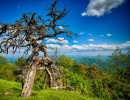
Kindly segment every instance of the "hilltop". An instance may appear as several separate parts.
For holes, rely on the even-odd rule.
[[[21,83],[13,82],[5,80],[0,79],[0,100],[99,100],[98,98],[94,97],[86,96],[71,92],[62,90],[58,90],[50,89],[38,91],[33,91],[32,95],[30,95],[32,96],[26,99],[20,97],[21,89]]]

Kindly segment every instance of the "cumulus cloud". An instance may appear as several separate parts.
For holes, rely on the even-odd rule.
[[[100,37],[104,37],[104,35],[100,35]]]
[[[47,47],[50,52],[52,52],[50,51],[54,52],[57,47],[58,51],[59,52],[70,52],[71,50],[71,46],[67,45],[63,45],[53,44],[47,44]],[[54,50],[52,50],[52,49],[53,49]]]
[[[59,38],[57,39],[61,41],[65,39],[61,37],[58,37]]]
[[[90,0],[90,1],[87,7],[85,12],[81,13],[82,16],[99,16],[97,17],[102,16],[106,13],[110,13],[113,8],[116,8],[124,2],[126,0]]]
[[[93,39],[88,39],[88,41],[92,42],[96,40]]]
[[[85,12],[81,13],[81,16],[86,16],[87,14],[88,13]]]
[[[85,34],[85,31],[83,31],[78,34],[81,35]]]
[[[118,47],[121,49],[130,50],[130,41],[126,41],[125,43],[119,45]]]
[[[130,41],[126,41],[125,44],[130,44]]]
[[[126,41],[125,43],[119,44],[84,44],[80,45],[76,44],[73,45],[63,44],[64,45],[56,44],[51,43],[53,44],[46,44],[47,48],[47,50],[49,53],[49,55],[55,52],[56,47],[57,49],[59,54],[68,54],[70,56],[75,55],[79,56],[83,55],[83,56],[87,55],[85,56],[92,55],[100,55],[98,54],[103,55],[108,55],[108,54],[110,55],[113,51],[114,50],[118,47],[120,49],[124,52],[124,51],[128,52],[126,51],[130,50],[130,41]],[[21,54],[18,53],[18,52],[14,55],[18,55],[19,56],[23,54],[22,52],[26,49],[25,48],[21,48]],[[41,55],[42,54],[43,56],[43,53],[41,53],[40,52],[40,57]],[[31,53],[31,49],[29,53],[30,55]],[[11,55],[12,56],[10,52],[9,55]],[[10,51],[11,53],[11,50]]]
[[[47,47],[52,49],[53,47],[53,49],[57,48],[58,50],[58,52],[64,52],[62,53],[69,52],[78,52],[76,53],[80,52],[84,52],[95,51],[112,51],[116,49],[117,47],[122,50],[130,50],[130,41],[126,41],[125,43],[119,44],[97,44],[99,45],[93,44],[87,44],[89,45],[85,44],[80,45],[76,44],[69,46],[70,45],[65,45],[51,44],[47,44]]]
[[[111,34],[106,34],[106,36],[111,37],[113,35]]]
[[[59,26],[59,27],[62,31],[64,28],[63,26]]]
[[[57,44],[47,44],[47,47],[50,48],[55,49],[56,48],[60,48],[61,46]]]
[[[78,43],[78,41],[74,40],[73,43]]]
[[[91,32],[90,34],[89,32],[88,35],[92,36]]]
[[[63,44],[67,44],[70,43],[66,40],[63,40],[63,37],[62,39],[60,38],[61,39],[57,38],[60,40],[54,39],[47,39],[46,43],[50,43]]]

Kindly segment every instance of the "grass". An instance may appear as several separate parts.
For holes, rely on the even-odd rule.
[[[28,98],[27,99],[20,97],[21,89],[21,84],[16,82],[13,82],[5,80],[0,79],[0,100],[100,100],[100,99],[95,97],[85,96],[71,92],[67,91],[60,90],[60,91],[50,89],[46,90],[37,91],[33,91],[31,96]]]

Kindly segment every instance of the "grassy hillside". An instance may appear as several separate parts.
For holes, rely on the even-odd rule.
[[[67,91],[64,91],[50,90],[34,91],[33,90],[32,96],[26,99],[24,99],[20,97],[21,89],[21,84],[16,82],[13,82],[5,80],[0,79],[0,100],[100,100],[97,98],[86,96],[85,96],[78,94]]]

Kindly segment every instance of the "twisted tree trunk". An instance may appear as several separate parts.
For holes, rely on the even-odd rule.
[[[27,74],[25,81],[24,86],[22,90],[21,96],[25,98],[29,97],[31,94],[32,89],[34,81],[34,80],[36,73],[36,67],[37,63],[36,60],[37,56],[34,56],[33,59],[35,59],[30,65],[30,67]]]
[[[30,67],[27,74],[24,85],[21,95],[22,97],[26,98],[30,96],[31,94],[31,93],[33,86],[35,76],[36,72],[36,67],[39,63],[44,62],[48,63],[47,64],[47,66],[42,63],[45,68],[45,70],[48,76],[49,82],[49,88],[50,88],[56,85],[56,78],[60,77],[59,76],[59,72],[58,71],[57,73],[58,69],[56,69],[51,59],[48,57],[46,48],[45,46],[36,44],[36,45],[33,46],[33,51],[32,49],[33,54],[33,58],[31,63],[30,66]],[[44,53],[44,57],[40,58],[39,56],[38,58],[38,52],[41,51]]]

